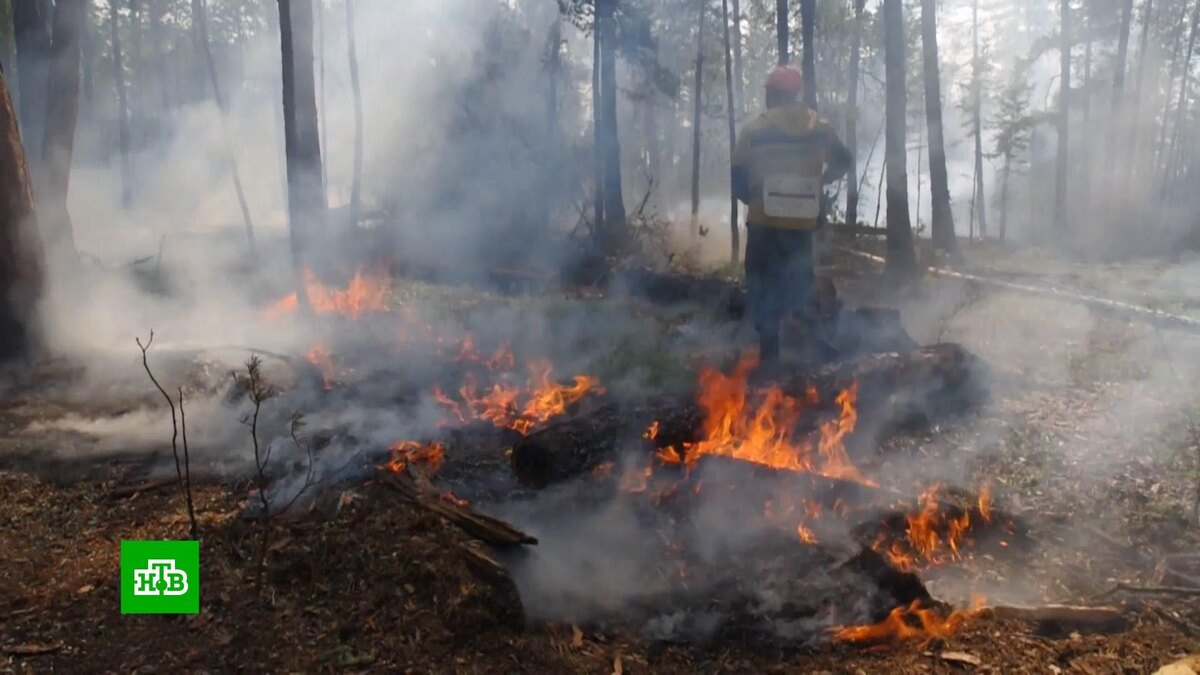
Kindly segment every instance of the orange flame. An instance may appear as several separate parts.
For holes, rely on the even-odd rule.
[[[566,412],[567,408],[591,393],[604,393],[595,377],[577,374],[570,385],[559,384],[551,379],[552,367],[548,361],[540,360],[529,365],[530,378],[524,389],[500,383],[494,384],[481,395],[474,377],[468,372],[458,393],[463,405],[447,396],[436,386],[433,392],[434,398],[454,415],[461,424],[474,419],[487,420],[497,427],[510,428],[526,436],[535,426]],[[500,351],[485,362],[502,366],[509,362],[512,352]]]
[[[978,512],[967,510],[956,516],[944,511],[939,501],[939,495],[943,488],[940,483],[935,483],[924,491],[919,497],[919,508],[905,516],[905,533],[903,539],[892,540],[886,528],[875,540],[873,548],[882,553],[893,565],[904,571],[914,571],[923,566],[931,566],[961,560],[974,541],[971,536],[979,526],[991,523],[990,492],[985,485],[981,490],[978,499]],[[979,518],[973,520],[973,514]]]
[[[803,525],[803,524],[798,525],[797,532],[801,541],[808,544],[817,544],[818,540],[812,530]]]
[[[744,355],[730,376],[713,369],[701,372],[698,402],[705,412],[704,440],[685,446],[687,463],[691,464],[704,455],[725,456],[778,469],[810,473],[876,486],[853,465],[845,451],[844,440],[857,424],[857,386],[853,385],[836,398],[841,410],[840,418],[821,424],[815,448],[812,439],[795,437],[794,428],[800,420],[803,406],[817,403],[817,390],[810,385],[802,401],[784,393],[777,384],[761,392],[761,400],[756,406],[751,403],[747,383],[749,374],[757,364],[756,355]]]
[[[426,444],[411,440],[397,442],[390,448],[390,460],[384,467],[393,472],[402,472],[409,466],[420,466],[428,473],[432,473],[438,470],[444,463],[445,445],[439,442],[435,442]]]
[[[884,620],[876,624],[852,626],[844,626],[834,629],[832,634],[834,642],[855,643],[897,643],[917,639],[925,641],[951,636],[969,621],[982,613],[983,596],[976,596],[969,610],[956,610],[946,614],[931,608],[923,607],[919,599],[909,605],[894,608]]]
[[[306,356],[307,360],[321,372],[322,378],[322,387],[326,390],[330,390],[334,379],[337,373],[331,354],[327,348],[323,345],[315,345],[309,351]]]
[[[367,313],[381,313],[389,311],[387,303],[388,283],[386,276],[381,274],[365,275],[361,269],[357,270],[349,284],[344,290],[325,286],[310,269],[305,269],[302,273],[306,297],[313,311],[318,314],[326,314],[335,313],[346,318],[357,319]],[[299,306],[297,294],[293,292],[261,311],[265,319],[276,319],[295,310]]]

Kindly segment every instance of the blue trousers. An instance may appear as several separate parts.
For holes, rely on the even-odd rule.
[[[815,269],[813,247],[813,232],[809,230],[792,230],[747,223],[748,234],[745,261],[748,308],[760,340],[761,359],[765,362],[778,360],[781,322],[786,313],[796,314],[807,324],[811,324],[814,317]]]

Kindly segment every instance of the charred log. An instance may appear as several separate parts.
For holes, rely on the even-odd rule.
[[[467,506],[444,500],[439,496],[430,494],[419,486],[416,482],[406,475],[398,473],[384,473],[380,480],[398,492],[401,496],[419,507],[444,518],[460,528],[469,535],[485,543],[500,547],[537,544],[537,539],[496,518],[477,513]]]
[[[667,445],[694,440],[702,422],[698,409],[688,402],[676,400],[654,402],[630,407],[623,407],[611,404],[601,406],[535,432],[524,438],[512,448],[512,468],[521,483],[530,487],[539,488],[587,473],[605,462],[614,460],[624,445],[646,448],[640,436],[657,421],[656,444]]]

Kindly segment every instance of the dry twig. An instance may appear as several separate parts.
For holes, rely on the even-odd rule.
[[[154,334],[152,330],[144,346],[139,337],[134,339],[141,351],[143,367],[151,381],[168,403],[171,413],[173,431],[172,438],[172,448],[176,471],[178,480],[182,485],[190,526],[190,532],[192,540],[198,540],[198,528],[195,512],[190,479],[190,463],[186,435],[186,426],[183,427],[183,463],[181,464],[178,444],[180,433],[180,427],[177,419],[175,402],[155,377],[148,364],[148,351],[153,341]],[[182,416],[183,407],[182,389],[180,389],[179,411]]]

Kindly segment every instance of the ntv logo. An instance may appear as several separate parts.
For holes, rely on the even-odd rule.
[[[188,577],[186,572],[175,567],[175,560],[149,560],[146,568],[133,569],[134,581],[133,594],[137,596],[180,596],[188,593]]]
[[[199,541],[122,541],[121,547],[121,614],[198,614],[200,601],[200,588]]]

